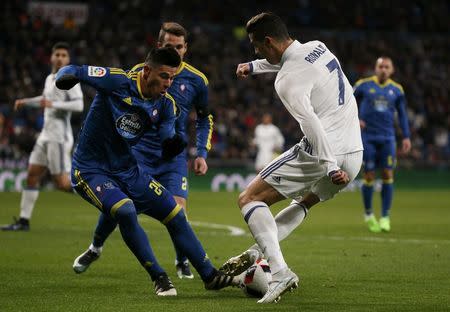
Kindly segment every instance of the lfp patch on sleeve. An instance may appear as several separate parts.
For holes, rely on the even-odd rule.
[[[106,68],[102,67],[90,66],[88,66],[88,76],[93,77],[101,77],[105,76],[107,71]]]

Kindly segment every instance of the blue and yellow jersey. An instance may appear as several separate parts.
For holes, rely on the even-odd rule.
[[[179,68],[172,84],[168,91],[175,101],[177,118],[176,121],[176,132],[182,136],[186,142],[188,142],[187,125],[189,121],[189,113],[194,107],[197,113],[196,128],[196,137],[197,155],[206,158],[207,154],[211,147],[211,140],[213,128],[213,118],[208,109],[208,81],[205,75],[192,66],[183,61]],[[138,144],[133,147],[134,153],[138,161],[151,166],[157,162],[161,156],[161,147],[158,139],[154,136],[158,134],[148,132],[145,134]],[[141,70],[144,64],[137,64],[129,73],[137,72]],[[185,152],[179,157],[186,157]]]
[[[175,135],[175,118],[174,103],[172,98],[164,96],[155,101],[145,98],[140,90],[140,75],[126,72],[119,68],[109,68],[85,65],[81,66],[69,65],[59,70],[56,80],[74,75],[80,82],[88,84],[96,89],[97,93],[92,103],[79,135],[79,139],[73,157],[73,167],[84,172],[99,172],[108,173],[124,171],[137,164],[131,152],[131,146],[137,143],[144,133],[151,131],[158,132],[158,136],[162,141]]]
[[[389,79],[384,83],[380,84],[376,76],[372,76],[364,79],[358,80],[354,87],[354,94],[359,106],[359,119],[365,122],[366,126],[362,131],[363,138],[380,140],[389,139],[395,139],[395,131],[394,124],[395,112],[398,112],[398,117],[403,137],[408,138],[410,134],[406,109],[406,101],[404,91],[401,85]]]

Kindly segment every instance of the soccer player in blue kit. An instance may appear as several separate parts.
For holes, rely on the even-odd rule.
[[[394,71],[394,67],[391,58],[382,56],[378,58],[375,65],[375,75],[355,82],[354,94],[359,105],[359,114],[364,150],[363,158],[364,162],[364,183],[362,187],[362,192],[365,211],[365,222],[371,232],[389,232],[391,228],[389,214],[393,197],[393,171],[396,161],[396,145],[394,119],[397,111],[398,118],[403,138],[401,146],[402,153],[408,153],[411,147],[410,134],[406,109],[406,103],[404,91],[401,85],[395,82],[390,78]],[[381,217],[378,222],[373,213],[372,202],[375,176],[375,172],[377,168],[381,169],[382,185],[381,195],[382,201]]]
[[[183,139],[175,133],[175,101],[166,93],[181,62],[179,55],[173,48],[153,49],[148,55],[141,70],[136,73],[127,73],[121,69],[92,66],[65,66],[57,73],[56,84],[58,88],[66,90],[81,82],[94,87],[97,91],[79,136],[79,141],[73,156],[72,181],[75,190],[86,200],[100,210],[103,224],[108,225],[113,229],[118,225],[123,239],[154,282],[156,294],[162,296],[176,296],[176,290],[165,272],[158,263],[153,253],[146,235],[137,220],[137,213],[144,213],[160,221],[166,226],[173,242],[186,254],[204,282],[206,289],[218,289],[235,284],[237,280],[218,271],[212,266],[206,253],[188,223],[182,207],[176,203],[171,193],[151,176],[141,174],[130,148],[148,131],[158,131],[162,144],[162,158],[170,159],[182,151],[185,146]],[[98,257],[95,248],[90,249],[81,256],[92,259]],[[94,240],[103,238],[96,233]]]
[[[213,127],[213,118],[208,109],[208,81],[205,75],[187,63],[182,62],[176,72],[171,87],[167,90],[175,100],[177,108],[176,133],[187,140],[186,128],[190,111],[195,108],[197,115],[196,127],[197,133],[197,156],[194,162],[194,170],[197,175],[204,175],[208,169],[206,161],[207,153],[211,147],[211,138]],[[186,150],[171,159],[164,158],[161,154],[161,141],[160,134],[156,131],[147,131],[133,148],[133,153],[143,174],[150,175],[160,183],[173,194],[177,204],[186,209],[186,201],[188,193],[187,176],[187,159]],[[188,32],[180,25],[173,22],[167,22],[162,25],[158,40],[158,47],[170,47],[176,49],[182,61],[187,50],[186,36]],[[177,257],[175,261],[178,278],[193,278],[187,257],[175,244],[175,248]],[[114,228],[107,226],[101,216],[95,231],[96,235],[103,239],[94,239],[93,247],[100,256],[102,245]],[[95,258],[88,258],[81,261],[74,261],[74,270],[79,273],[84,272]],[[146,64],[142,63],[135,65],[127,74],[134,77]]]
[[[196,123],[196,138],[197,156],[194,161],[194,171],[196,175],[204,175],[208,168],[206,161],[207,153],[211,147],[211,139],[213,128],[213,118],[208,109],[208,81],[204,74],[189,64],[183,61],[187,48],[187,32],[183,26],[174,22],[165,22],[161,27],[158,38],[158,47],[172,47],[179,53],[182,62],[168,91],[177,103],[177,109],[176,132],[188,141],[187,126],[190,111],[195,108],[197,116]],[[162,159],[160,141],[154,132],[147,132],[139,142],[132,148],[141,169],[151,175],[173,194],[177,203],[186,209],[186,201],[188,194],[187,174],[188,174],[186,150],[170,160]],[[178,278],[193,278],[186,255],[175,245],[176,255],[175,263]],[[139,70],[142,64],[138,64],[132,70]]]

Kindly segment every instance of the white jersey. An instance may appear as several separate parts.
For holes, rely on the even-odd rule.
[[[61,90],[55,87],[55,80],[56,74],[52,74],[48,75],[45,81],[45,85],[43,95],[33,98],[25,99],[25,105],[40,107],[38,106],[43,97],[52,102],[52,107],[46,107],[44,110],[44,126],[39,136],[38,140],[42,142],[48,141],[69,144],[73,143],[73,136],[70,122],[72,111],[81,112],[83,109],[83,96],[80,84],[78,84],[69,90]]]
[[[272,124],[259,124],[255,129],[255,134],[254,143],[257,147],[258,151],[255,165],[257,169],[262,169],[266,165],[273,160],[275,152],[282,149],[284,144],[284,138],[279,128]]]
[[[324,43],[317,41],[308,42],[304,44],[294,41],[284,52],[279,65],[271,65],[265,60],[259,60],[251,62],[252,72],[257,73],[278,71],[275,83],[276,91],[286,108],[299,123],[301,129],[312,148],[312,155],[317,156],[318,161],[327,165],[327,173],[339,169],[337,165],[336,156],[363,150],[359,123],[357,106],[352,87],[342,71],[338,60],[327,48]]]

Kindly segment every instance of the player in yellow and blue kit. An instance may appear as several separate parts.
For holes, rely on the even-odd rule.
[[[379,57],[376,62],[374,76],[357,81],[354,88],[354,93],[359,105],[359,114],[364,150],[363,158],[364,162],[364,183],[362,187],[363,200],[365,209],[365,220],[371,232],[390,231],[390,221],[389,212],[392,204],[393,192],[393,171],[396,161],[396,145],[394,120],[396,111],[398,114],[398,118],[403,137],[402,144],[402,153],[408,153],[411,147],[410,136],[406,107],[405,95],[402,86],[389,78],[394,72],[392,60],[388,57]],[[381,168],[382,184],[381,192],[382,202],[381,218],[378,222],[374,216],[372,206],[373,186],[375,178],[375,172],[377,168]]]
[[[144,213],[162,222],[166,226],[173,241],[188,257],[202,278],[207,289],[218,289],[235,283],[234,279],[219,272],[212,266],[206,254],[187,221],[182,208],[174,200],[172,194],[151,176],[140,174],[136,160],[131,152],[131,147],[148,131],[158,131],[161,140],[162,157],[169,159],[181,152],[186,147],[181,137],[175,133],[175,102],[166,93],[180,64],[180,58],[174,49],[170,48],[152,49],[145,61],[145,65],[140,72],[127,74],[122,69],[91,66],[66,66],[59,71],[56,78],[56,87],[68,90],[80,81],[95,88],[97,92],[80,133],[79,141],[73,156],[72,177],[73,186],[82,197],[100,210],[103,224],[115,228],[118,223],[123,239],[155,283],[155,292],[159,295],[176,295],[176,291],[166,273],[159,265],[153,253],[146,235],[137,220],[137,213]],[[94,242],[86,252],[76,259],[74,266],[76,272],[81,273],[100,256],[101,248],[95,247],[95,240],[99,238],[94,236]]]
[[[196,136],[197,156],[194,161],[194,171],[196,175],[204,175],[208,169],[206,161],[207,154],[211,147],[211,139],[213,127],[213,118],[208,109],[208,81],[204,74],[186,62],[182,62],[168,91],[174,98],[177,104],[176,132],[188,141],[187,126],[191,110],[195,109],[197,115],[196,124]],[[151,175],[173,194],[177,203],[186,209],[186,201],[188,194],[188,183],[187,179],[188,171],[186,149],[170,161],[161,157],[161,147],[156,132],[147,132],[139,142],[132,148],[141,169]],[[187,50],[187,31],[180,24],[172,22],[166,22],[161,27],[158,39],[158,47],[170,47],[175,48],[182,60]],[[179,278],[193,278],[186,255],[179,249],[175,247],[176,253],[176,270]],[[142,64],[137,64],[133,70],[139,70]]]
[[[196,127],[197,133],[197,156],[194,162],[194,170],[197,175],[204,175],[208,169],[206,161],[207,153],[211,146],[211,138],[213,126],[213,118],[208,109],[208,80],[203,74],[186,62],[182,62],[176,73],[172,84],[168,91],[175,100],[177,107],[176,132],[187,141],[188,137],[186,129],[190,111],[195,108],[197,115]],[[187,177],[188,171],[186,150],[172,159],[162,157],[161,141],[160,134],[156,131],[147,131],[137,144],[133,146],[133,152],[143,173],[153,177],[175,196],[176,203],[185,208],[188,192]],[[163,24],[160,31],[158,42],[158,47],[170,47],[176,49],[182,60],[187,50],[187,45],[186,41],[187,33],[185,29],[177,23],[169,22]],[[175,246],[176,254],[176,270],[179,278],[193,278],[187,257],[180,249]],[[96,231],[100,239],[94,240],[95,246],[103,246],[104,242],[113,229],[104,224],[101,216]],[[145,63],[141,63],[133,67],[128,73],[135,76],[141,70]]]

